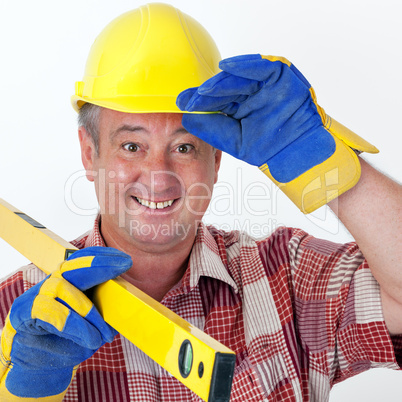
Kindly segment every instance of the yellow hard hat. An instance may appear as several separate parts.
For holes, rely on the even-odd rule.
[[[76,112],[87,102],[118,111],[133,113],[181,112],[176,105],[176,97],[183,89],[200,85],[219,71],[220,53],[211,36],[197,21],[170,5],[158,3],[152,3],[126,13],[109,23],[96,39],[91,48],[82,81],[76,82],[75,93],[70,100]]]

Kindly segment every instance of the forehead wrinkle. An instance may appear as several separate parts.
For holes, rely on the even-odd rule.
[[[110,133],[110,139],[112,140],[118,135],[123,132],[141,132],[146,134],[149,135],[150,133],[145,127],[138,125],[133,125],[125,124]],[[189,134],[193,135],[187,131],[184,127],[180,127],[172,132],[171,135]]]
[[[139,125],[133,125],[125,124],[115,129],[117,130],[112,131],[110,135],[110,140],[113,141],[113,139],[121,133],[124,132],[142,132],[146,134],[149,134],[148,130],[144,127]]]

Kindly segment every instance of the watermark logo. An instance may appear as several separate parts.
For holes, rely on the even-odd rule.
[[[90,216],[96,215],[99,211],[105,214],[118,215],[121,228],[129,224],[131,232],[150,236],[169,235],[169,231],[175,230],[187,235],[191,228],[175,226],[172,222],[163,226],[153,227],[145,225],[141,226],[139,216],[144,212],[143,208],[131,209],[126,204],[126,194],[133,194],[145,200],[153,200],[155,196],[155,189],[162,176],[171,176],[177,187],[181,189],[180,195],[172,205],[173,211],[184,208],[198,219],[202,218],[222,230],[238,230],[245,231],[256,237],[264,237],[280,226],[285,226],[281,223],[280,215],[286,213],[280,208],[281,198],[281,188],[265,178],[261,180],[250,181],[241,168],[237,168],[233,173],[233,178],[229,181],[218,181],[212,190],[206,183],[195,182],[186,187],[182,178],[175,173],[168,171],[159,171],[151,172],[150,183],[146,185],[139,183],[126,184],[119,182],[117,172],[101,170],[89,173],[96,179],[99,205],[85,206],[78,195],[83,182],[87,183],[85,170],[77,171],[68,178],[65,185],[65,202],[68,208],[77,215]],[[321,197],[331,200],[337,198],[338,169],[334,169],[322,176],[315,178],[305,185],[301,193],[302,200],[307,200],[318,192]],[[339,222],[333,219],[331,214],[327,208],[321,208],[316,211],[304,216],[314,225],[331,233],[336,234],[339,230]],[[198,200],[204,201],[209,204],[208,209],[197,210],[193,205],[199,205]],[[228,223],[222,223],[226,216]]]

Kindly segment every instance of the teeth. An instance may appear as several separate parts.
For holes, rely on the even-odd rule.
[[[162,209],[171,206],[174,200],[172,200],[161,202],[155,202],[142,199],[135,197],[138,202],[142,205],[147,207],[151,209]]]

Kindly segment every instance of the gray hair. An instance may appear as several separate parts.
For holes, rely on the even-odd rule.
[[[99,124],[100,114],[102,107],[90,103],[86,103],[79,109],[78,120],[78,124],[81,128],[82,125],[90,135],[92,139],[95,146],[96,153],[99,154]]]

